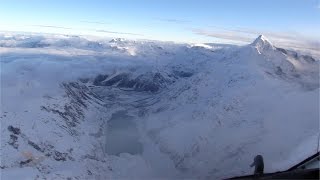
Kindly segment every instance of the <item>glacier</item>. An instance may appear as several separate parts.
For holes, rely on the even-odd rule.
[[[1,179],[33,179],[37,178],[58,179],[186,179],[218,179],[253,173],[249,166],[255,154],[263,154],[265,161],[265,172],[285,170],[309,155],[319,151],[319,57],[298,53],[292,50],[274,46],[265,36],[260,36],[250,44],[242,46],[218,44],[187,44],[146,40],[132,40],[63,35],[16,33],[0,33],[1,113]]]

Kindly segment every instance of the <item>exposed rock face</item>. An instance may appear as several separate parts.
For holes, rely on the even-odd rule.
[[[88,102],[92,103],[92,102],[97,104],[102,105],[98,98],[95,94],[90,91],[88,87],[84,85],[79,82],[72,82],[70,83],[62,83],[61,86],[65,91],[68,98],[69,102],[63,105],[63,107],[57,108],[49,106],[41,106],[41,109],[48,112],[59,115],[65,122],[66,126],[65,125],[66,131],[67,129],[70,134],[78,134],[77,126],[84,118],[84,112],[88,107]]]
[[[260,53],[265,50],[269,50],[274,49],[274,47],[271,43],[265,36],[261,35],[256,39],[255,39],[253,43],[251,45],[257,48],[257,49]]]
[[[21,134],[20,133],[20,129],[12,126],[10,126],[12,125],[8,126],[8,130],[14,134],[17,135]]]
[[[156,73],[150,72],[133,77],[133,75],[129,73],[110,74],[100,75],[96,76],[94,80],[93,81],[93,85],[98,86],[109,86],[121,88],[131,89],[137,91],[141,91],[154,93],[159,91],[160,89],[165,87],[175,82],[176,79],[181,77],[183,78],[192,77],[192,72],[178,71],[179,70],[175,71],[170,75],[157,72]]]

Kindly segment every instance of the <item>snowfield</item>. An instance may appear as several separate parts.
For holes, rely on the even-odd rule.
[[[249,167],[255,155],[260,154],[264,156],[266,172],[285,170],[319,150],[319,58],[301,54],[294,51],[273,46],[264,36],[260,36],[251,44],[243,46],[212,44],[179,44],[168,42],[116,39],[95,39],[78,36],[0,33],[1,107],[1,179],[170,179],[218,179],[247,174],[251,174],[254,170]]]

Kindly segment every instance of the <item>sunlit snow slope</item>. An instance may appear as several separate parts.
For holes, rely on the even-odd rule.
[[[183,178],[202,179],[216,179],[251,173],[250,165],[255,155],[262,154],[265,160],[265,172],[284,170],[317,151],[319,131],[319,58],[305,55],[273,46],[264,36],[260,36],[251,44],[244,46],[238,46],[214,44],[206,45],[178,44],[167,42],[145,41],[136,41],[120,39],[92,39],[78,36],[19,34],[1,33],[0,38],[1,90],[1,179],[37,178],[60,179],[76,178],[81,179],[150,179],[154,178],[177,179]]]

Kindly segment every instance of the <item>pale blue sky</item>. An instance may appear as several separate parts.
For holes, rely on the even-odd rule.
[[[280,36],[285,35],[320,39],[320,9],[318,0],[0,0],[0,30],[11,31],[22,31],[77,34],[88,34],[115,37],[129,37],[143,39],[149,39],[183,41],[206,42],[232,39],[233,37],[237,40],[242,41],[249,37],[267,33],[271,36]]]

